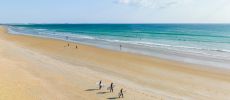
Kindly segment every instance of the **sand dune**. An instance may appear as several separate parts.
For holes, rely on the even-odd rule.
[[[204,100],[208,99],[221,100],[228,100],[230,97],[230,75],[229,70],[211,68],[177,62],[170,61],[157,58],[133,54],[112,51],[85,45],[78,44],[78,49],[75,48],[76,44],[70,42],[70,47],[67,47],[67,42],[58,40],[38,38],[38,37],[10,35],[4,27],[0,27],[0,32],[0,79],[0,100],[91,100],[116,99],[120,88],[124,88],[126,91],[124,100],[170,100],[179,99]],[[109,86],[110,82],[114,82],[116,85],[114,93],[107,93],[106,87],[101,90],[96,90],[98,85],[94,84],[100,80],[103,80],[103,83]]]

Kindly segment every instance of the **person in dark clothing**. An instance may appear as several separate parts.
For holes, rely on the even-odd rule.
[[[113,83],[111,83],[110,88],[110,92],[113,92],[114,87]]]
[[[124,96],[123,91],[123,87],[120,91],[119,95],[119,99],[121,96],[123,99]]]
[[[101,79],[98,85],[99,85],[99,90],[101,90],[102,86],[102,82]]]

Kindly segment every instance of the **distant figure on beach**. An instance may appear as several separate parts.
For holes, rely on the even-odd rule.
[[[102,82],[101,79],[98,85],[99,85],[99,90],[101,90],[102,86]]]
[[[113,81],[110,86],[110,92],[113,92],[114,87],[113,83],[114,85]]]
[[[122,45],[120,43],[120,52],[122,49]]]
[[[66,40],[68,40],[68,38],[70,37],[66,36]]]
[[[77,44],[76,46],[76,50],[78,48]]]
[[[118,93],[119,98],[122,97],[123,99],[124,96],[123,91],[123,87],[120,91],[119,95]]]
[[[70,46],[69,42],[68,44],[68,48]]]

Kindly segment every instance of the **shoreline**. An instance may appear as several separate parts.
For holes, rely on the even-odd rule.
[[[198,69],[201,68],[203,69],[201,70],[210,70],[210,69],[215,71],[220,72],[230,71],[230,68],[222,67],[210,64],[209,65],[203,64],[202,63],[204,62],[197,63],[185,61],[174,59],[172,58],[175,57],[179,57],[180,59],[184,58],[185,59],[194,60],[195,58],[202,59],[210,59],[210,61],[212,58],[207,57],[203,57],[195,55],[189,54],[180,54],[176,51],[168,52],[170,50],[166,50],[166,52],[163,48],[159,48],[155,47],[151,49],[158,49],[160,50],[155,50],[155,55],[150,55],[143,53],[136,53],[139,51],[132,51],[134,52],[127,50],[123,50],[108,48],[101,46],[88,43],[81,42],[77,41],[68,41],[64,39],[60,39],[53,37],[49,37],[36,35],[26,34],[17,34],[9,33],[7,34],[13,35],[29,37],[34,38],[40,38],[45,40],[47,39],[49,40],[60,41],[73,44],[81,45],[94,48],[101,49],[107,51],[129,54],[139,56],[146,57],[151,59],[152,58],[167,61],[171,62],[178,63],[191,66]],[[181,56],[179,56],[174,55],[173,57],[172,55],[172,53],[178,53],[176,54]],[[4,28],[8,29],[8,26],[4,26]],[[117,44],[117,48],[119,48],[119,44]],[[127,45],[129,44],[124,44],[123,42],[123,45]],[[191,57],[193,58],[188,58],[187,56]],[[163,56],[167,56],[169,57],[163,57]],[[161,53],[159,55],[157,53]],[[159,56],[160,55],[164,55],[162,56]],[[217,59],[220,60],[222,59]],[[127,47],[129,47],[128,45]],[[124,46],[123,48],[125,48]],[[170,57],[168,56],[172,56]],[[201,61],[200,59],[199,61]]]
[[[174,61],[182,63],[193,64],[199,66],[203,66],[216,68],[220,68],[229,70],[230,61],[229,57],[225,56],[220,52],[216,54],[214,52],[206,51],[204,52],[210,52],[206,54],[201,53],[205,51],[201,51],[191,50],[188,49],[180,50],[173,48],[155,45],[150,45],[135,43],[129,43],[124,41],[122,42],[117,42],[119,41],[113,42],[101,39],[96,39],[80,38],[83,37],[89,37],[87,36],[83,36],[79,35],[79,37],[72,34],[63,35],[63,34],[56,33],[56,35],[41,34],[38,30],[33,32],[39,32],[39,34],[27,33],[22,33],[25,31],[13,30],[12,25],[7,27],[12,34],[17,35],[33,36],[38,37],[50,39],[65,41],[81,44],[91,46],[98,48],[101,48],[120,52],[120,51],[133,54],[148,56],[161,59],[166,60]],[[67,35],[69,38],[67,41],[65,38]],[[122,50],[120,50],[120,45],[122,45]],[[91,38],[95,38],[96,37],[92,37],[88,36]],[[208,54],[210,53],[214,55],[212,55]],[[46,31],[43,32],[46,33]]]
[[[13,44],[17,46],[17,48],[22,48],[35,52],[32,58],[36,58],[35,60],[30,59],[35,62],[44,56],[50,57],[48,61],[41,61],[54,68],[62,69],[62,71],[57,71],[54,75],[59,76],[64,78],[61,80],[69,79],[68,83],[74,82],[79,80],[77,79],[73,82],[74,77],[76,73],[74,71],[79,72],[79,69],[85,69],[77,75],[80,77],[83,77],[78,85],[87,88],[92,88],[90,86],[94,86],[94,83],[86,83],[89,82],[94,82],[101,79],[111,79],[108,81],[114,81],[119,84],[119,86],[125,87],[129,92],[127,99],[132,99],[133,95],[137,99],[144,99],[148,100],[155,99],[208,99],[223,99],[229,96],[230,91],[228,90],[230,81],[229,75],[229,70],[208,68],[204,68],[199,66],[161,59],[155,57],[151,57],[129,53],[115,51],[98,48],[91,46],[86,45],[78,44],[78,49],[74,48],[76,44],[74,43],[70,43],[70,47],[66,48],[67,42],[54,39],[47,39],[36,37],[7,34],[6,35],[7,31],[1,27],[0,36],[1,41],[5,41]],[[93,92],[87,92],[77,89],[75,91],[83,92],[83,96],[85,99],[96,98],[101,99],[105,99],[112,96],[109,94],[99,96]],[[50,62],[53,62],[63,64],[70,67],[61,67]],[[44,77],[40,78],[43,79],[49,72],[49,71],[56,70],[51,68],[47,73],[44,73]],[[27,66],[32,70],[37,69],[32,66]],[[55,86],[55,82],[60,81],[59,77],[57,80],[53,79]],[[56,86],[64,87],[67,86],[61,84]],[[66,93],[66,88],[61,90],[59,87],[57,91],[64,90]],[[74,97],[74,92],[68,92]],[[46,66],[45,69],[39,69],[47,72]],[[38,75],[43,72],[37,71]],[[69,88],[76,85],[71,84]],[[149,97],[145,97],[144,94],[149,95]],[[41,66],[37,62],[37,66]],[[28,52],[23,52],[26,54]]]

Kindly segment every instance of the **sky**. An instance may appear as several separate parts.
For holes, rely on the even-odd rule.
[[[0,0],[0,23],[230,23],[230,0]]]

